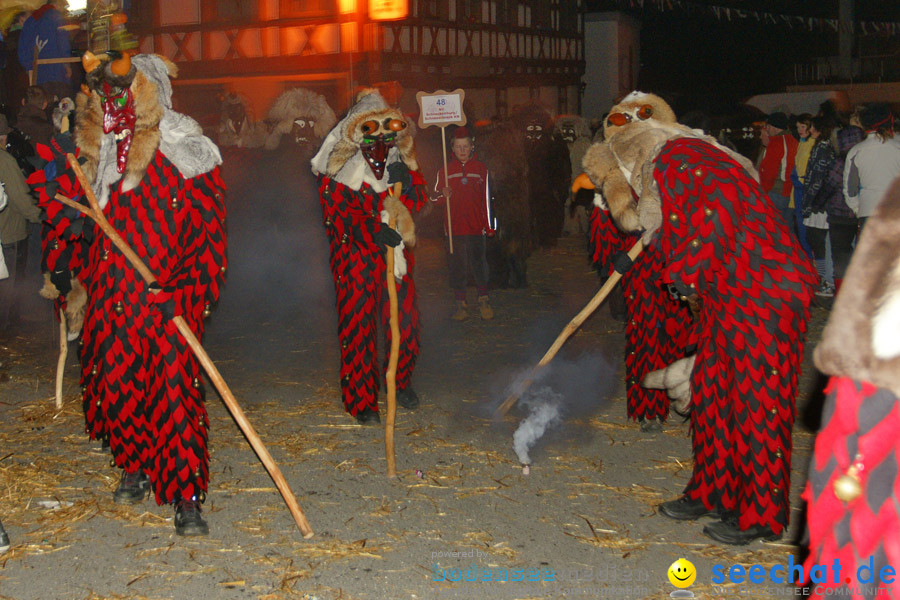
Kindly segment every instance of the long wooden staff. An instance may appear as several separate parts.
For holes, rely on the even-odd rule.
[[[67,324],[67,319],[64,310],[60,310],[59,313],[60,320],[59,327],[60,340],[59,345],[59,353],[56,376],[55,387],[55,407],[60,410],[63,406],[62,392],[64,377],[64,373],[67,357],[68,347]]]
[[[453,247],[452,222],[450,204],[450,198],[445,198],[447,217],[447,231],[449,243],[449,251],[451,255],[454,252]],[[447,150],[445,134],[446,126],[441,126],[442,138],[443,160],[443,168],[445,183],[445,188],[449,187],[448,176]]]
[[[505,415],[518,399],[533,382],[539,373],[554,357],[567,340],[597,308],[604,300],[622,277],[618,271],[614,271],[595,295],[588,303],[566,326],[539,362],[532,370],[529,375],[506,399],[495,411],[495,416],[501,417]],[[643,242],[639,239],[627,253],[633,262],[643,249]]]
[[[220,394],[227,408],[265,467],[279,490],[304,538],[311,538],[314,534],[290,487],[279,468],[243,412],[225,381],[183,317],[179,315],[171,319],[204,368]],[[93,219],[133,266],[142,276],[148,287],[156,282],[156,278],[139,257],[105,218],[91,187],[74,156],[68,153],[67,157],[69,164],[75,173],[89,201],[90,209],[59,194],[55,195],[57,200],[78,210]]]
[[[386,251],[386,278],[390,307],[390,319],[391,343],[388,367],[386,373],[387,403],[387,415],[385,427],[385,446],[387,466],[387,477],[396,477],[394,431],[396,408],[396,374],[399,357],[399,322],[396,283],[394,276],[394,247],[388,247]],[[391,195],[398,199],[402,188],[402,183],[397,182],[391,190]],[[388,223],[392,229],[395,225],[392,217]]]

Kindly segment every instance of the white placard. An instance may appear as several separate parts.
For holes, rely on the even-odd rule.
[[[420,108],[419,125],[421,129],[431,125],[446,126],[451,124],[462,125],[466,124],[466,117],[463,111],[463,105],[465,92],[461,88],[450,92],[439,90],[433,93],[417,92],[417,99]]]

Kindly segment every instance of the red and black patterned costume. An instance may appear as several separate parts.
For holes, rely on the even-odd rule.
[[[203,335],[203,320],[212,304],[217,300],[226,269],[224,185],[217,164],[221,160],[215,146],[201,134],[199,126],[191,120],[179,122],[185,131],[194,126],[181,142],[159,144],[159,137],[137,129],[124,174],[116,173],[116,142],[89,127],[102,111],[96,92],[79,97],[78,127],[75,136],[80,155],[91,157],[85,166],[109,222],[156,276],[159,288],[149,289],[139,273],[92,220],[79,216],[51,197],[56,191],[76,200],[83,194],[72,173],[45,168],[30,179],[47,214],[44,243],[46,266],[53,272],[70,272],[87,288],[88,300],[80,348],[82,390],[87,433],[94,439],[108,439],[115,463],[127,473],[145,473],[160,504],[202,499],[208,486],[207,420],[200,365],[169,317],[181,315],[199,339]],[[129,90],[141,116],[141,102],[157,102],[157,90],[165,84],[152,78],[166,69],[161,58],[142,55],[133,59],[139,70]],[[164,116],[159,128],[168,128],[168,119],[187,119],[181,115],[160,111]],[[41,153],[51,161],[60,154],[44,149]],[[102,177],[122,177],[108,184]],[[139,156],[150,157],[146,165],[140,164]],[[182,169],[195,170],[187,176]]]
[[[817,279],[813,268],[754,179],[731,156],[703,140],[687,138],[667,142],[656,157],[654,176],[661,197],[662,225],[659,239],[665,263],[662,281],[673,284],[684,295],[699,294],[698,352],[691,378],[694,471],[684,495],[724,514],[737,514],[741,531],[758,524],[778,535],[788,522],[791,433],[811,291]]]
[[[691,313],[684,303],[675,301],[660,278],[665,262],[657,244],[652,244],[643,250],[628,270],[623,273],[621,283],[625,296],[626,318],[626,343],[625,350],[627,415],[631,419],[642,421],[656,419],[664,423],[669,413],[669,398],[664,390],[644,388],[640,383],[648,373],[665,367],[684,355],[690,349]],[[627,252],[641,237],[637,234],[624,234],[614,223],[607,210],[595,205],[591,218],[590,236],[593,261],[604,279],[613,273],[616,255]]]
[[[384,250],[373,240],[373,235],[382,225],[380,215],[387,192],[376,193],[369,184],[363,183],[359,190],[354,190],[321,174],[318,181],[326,231],[329,237],[331,270],[334,278],[339,322],[338,336],[341,347],[340,377],[343,401],[347,411],[354,416],[367,407],[377,411],[379,382],[381,374],[377,368],[376,353],[378,320],[386,336],[386,348],[390,348],[389,306],[385,284],[386,268]],[[409,387],[419,350],[419,316],[412,273],[414,255],[404,248],[408,271],[397,285],[400,341],[396,381],[398,391]],[[410,212],[418,212],[426,200],[424,178],[417,172],[411,171],[413,188],[410,195],[402,195],[400,199]]]
[[[829,377],[821,428],[816,439],[805,493],[810,552],[805,566],[807,574],[813,565],[841,565],[839,582],[809,583],[813,598],[842,597],[858,600],[877,598],[900,599],[900,585],[897,574],[900,563],[900,345],[897,341],[900,318],[900,183],[895,183],[891,191],[876,207],[863,230],[830,318],[814,355],[816,366]],[[862,566],[868,583],[859,582],[857,575]],[[883,567],[893,567],[885,570],[889,582],[880,580]]]
[[[397,288],[400,339],[396,382],[399,404],[410,407],[404,400],[415,396],[410,384],[419,349],[419,317],[412,274],[412,256],[407,247],[416,242],[411,212],[418,212],[427,199],[424,179],[418,170],[412,139],[402,112],[388,107],[377,91],[368,91],[329,134],[310,165],[317,178],[324,222],[330,245],[330,265],[335,284],[341,351],[340,382],[345,409],[362,423],[377,420],[379,382],[382,375],[376,356],[378,322],[380,318],[386,339],[385,350],[390,350],[389,304],[386,286],[385,251],[394,251]],[[399,198],[393,197],[395,184],[401,185]],[[394,221],[394,230],[387,223],[388,218]]]

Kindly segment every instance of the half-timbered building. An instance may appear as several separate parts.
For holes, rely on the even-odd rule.
[[[248,96],[259,115],[265,112],[273,99],[289,87],[306,87],[324,94],[338,111],[345,109],[354,89],[364,85],[382,84],[400,93],[399,100],[404,110],[415,111],[415,92],[464,88],[471,117],[484,118],[506,114],[514,106],[536,98],[557,113],[579,112],[582,75],[584,71],[584,26],[581,0],[145,0],[131,3],[129,30],[138,37],[140,51],[162,53],[179,64],[178,93],[183,111],[199,115],[215,111],[215,93],[230,91]]]

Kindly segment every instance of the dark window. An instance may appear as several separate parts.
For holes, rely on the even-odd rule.
[[[126,5],[126,13],[128,17],[128,25],[129,29],[144,30],[153,26],[153,2],[139,2],[131,2]]]
[[[448,19],[448,0],[420,0],[421,14],[420,12],[421,17],[431,19]]]
[[[482,20],[482,11],[481,0],[458,0],[457,11],[459,23],[480,23]]]
[[[217,17],[224,20],[247,21],[255,20],[257,16],[257,8],[258,4],[257,0],[217,0]]]
[[[531,8],[532,26],[537,28],[548,29],[552,27],[551,16],[551,7],[550,2],[543,0],[532,0],[530,3]]]
[[[309,14],[333,13],[336,12],[336,0],[280,0],[280,16],[287,18],[303,16]]]

